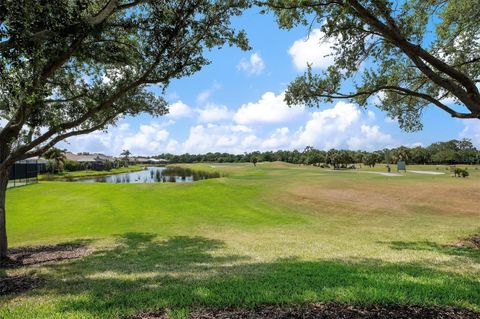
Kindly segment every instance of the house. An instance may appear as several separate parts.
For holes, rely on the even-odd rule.
[[[123,161],[123,158],[117,158],[99,153],[89,153],[85,152],[76,154],[71,152],[65,152],[66,160],[82,163],[89,165],[89,168],[97,170],[103,170],[106,162],[110,162],[112,163],[118,160]],[[129,163],[132,164],[148,165],[149,164],[166,164],[169,162],[164,159],[159,159],[144,157],[129,157]]]
[[[67,160],[87,164],[88,167],[95,170],[103,170],[106,162],[114,162],[116,158],[98,153],[81,153],[75,154],[71,152],[66,152],[65,155]]]
[[[167,164],[170,162],[166,159],[165,159],[159,158],[161,159],[155,159],[157,160],[159,164]]]

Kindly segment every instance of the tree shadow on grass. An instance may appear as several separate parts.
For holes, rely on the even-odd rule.
[[[131,233],[119,237],[120,245],[112,250],[99,251],[83,259],[56,265],[48,265],[47,286],[32,293],[59,296],[55,309],[60,312],[67,313],[77,312],[94,317],[106,318],[130,315],[147,310],[154,310],[166,307],[173,308],[202,306],[215,307],[237,306],[250,307],[261,304],[304,303],[314,301],[331,301],[356,303],[442,304],[480,309],[479,279],[475,277],[428,268],[424,265],[405,263],[390,263],[374,259],[304,261],[295,258],[281,259],[271,262],[259,263],[242,256],[220,254],[225,245],[222,241],[199,237],[174,237],[160,242],[152,234]]]
[[[50,245],[24,246],[8,249],[8,259],[0,261],[0,294],[7,300],[15,297],[16,294],[21,293],[40,287],[44,284],[45,280],[35,275],[35,271],[31,267],[33,266],[44,265],[57,262],[81,258],[90,254],[93,250],[88,246],[93,240],[76,240],[76,241]],[[16,268],[26,270],[26,273],[20,274],[10,274],[10,271]]]
[[[83,264],[87,261],[87,265],[94,264],[95,268],[90,269],[96,273],[107,271],[111,271],[124,274],[135,274],[147,272],[170,272],[174,273],[203,271],[220,265],[245,259],[245,257],[235,255],[227,256],[213,256],[214,252],[225,247],[224,242],[203,237],[175,236],[163,241],[156,240],[157,235],[148,233],[127,233],[118,237],[118,245],[111,250],[98,251],[88,258],[78,262],[78,264]],[[76,264],[57,265],[56,269],[60,271],[76,271]]]
[[[404,250],[425,251],[429,251],[446,255],[462,257],[466,257],[471,259],[477,262],[480,262],[480,250],[472,247],[464,247],[460,246],[439,244],[435,242],[429,241],[420,241],[412,242],[402,241],[380,242],[378,243],[384,244],[388,244],[392,250]]]
[[[90,254],[92,250],[88,246],[94,241],[90,239],[84,239],[64,243],[47,245],[25,246],[17,247],[8,249],[8,259],[4,261],[0,261],[0,275],[4,269],[17,268],[27,266],[39,265],[47,263],[80,258]]]

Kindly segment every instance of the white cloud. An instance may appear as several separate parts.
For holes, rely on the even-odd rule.
[[[238,110],[234,116],[234,122],[241,124],[266,123],[285,123],[297,118],[304,113],[304,107],[288,107],[284,100],[285,94],[283,93],[276,95],[272,92],[268,92],[262,95],[259,101],[242,105]]]
[[[450,96],[446,98],[440,100],[441,103],[448,105],[452,105],[458,102],[458,101],[459,100],[454,97]]]
[[[368,119],[372,121],[374,121],[376,118],[376,116],[374,112],[370,110],[368,110],[367,113]]]
[[[161,123],[141,124],[137,130],[133,130],[128,123],[124,122],[115,127],[109,127],[108,132],[99,131],[86,135],[82,135],[71,138],[66,141],[59,143],[59,147],[67,149],[74,152],[82,152],[86,151],[103,153],[118,156],[123,149],[127,149],[136,155],[154,155],[168,151],[172,151],[176,141],[169,139],[170,133],[164,128],[168,123]]]
[[[392,118],[388,116],[386,116],[384,120],[385,123],[392,124],[398,124],[398,119],[396,118]]]
[[[212,87],[203,91],[198,94],[197,98],[197,102],[200,104],[202,104],[206,102],[213,94],[213,93],[221,88],[221,85],[215,82],[212,86]]]
[[[180,99],[180,97],[176,91],[172,91],[174,92],[169,93],[167,97],[168,100],[171,101],[175,101]]]
[[[261,147],[262,150],[275,150],[287,148],[290,148],[291,137],[289,136],[290,131],[288,127],[284,127],[276,129],[269,137],[268,137],[262,142]]]
[[[199,122],[205,123],[218,122],[216,121],[228,120],[232,118],[232,114],[225,105],[208,104],[203,108],[201,108],[197,110],[198,114],[199,114],[198,119]]]
[[[250,128],[246,126],[242,125],[234,125],[230,127],[233,132],[237,132],[250,133],[254,131]]]
[[[162,147],[167,141],[169,136],[169,132],[164,129],[159,125],[155,124],[147,125],[141,124],[138,132],[133,135],[126,137],[124,140],[122,149],[126,149],[130,150],[134,154],[144,154],[142,155],[158,154]]]
[[[351,127],[351,125],[359,121],[361,114],[360,110],[352,104],[343,102],[339,102],[332,108],[321,111],[313,112],[310,120],[306,123],[305,128],[299,130],[298,134],[297,145],[305,146],[310,145],[310,146],[323,145],[323,148],[332,148],[340,146],[345,139],[346,130]]]
[[[107,132],[98,131],[85,135],[81,135],[73,137],[59,143],[56,147],[68,149],[68,150],[74,152],[94,152],[103,153],[111,155],[119,155],[123,141],[123,135],[120,129],[113,127],[109,127]]]
[[[251,151],[258,148],[258,138],[248,129],[233,125],[221,125],[210,124],[206,125],[198,125],[191,127],[189,136],[182,146],[182,152],[197,153],[216,152],[216,151],[236,153],[241,153],[245,151]]]
[[[241,60],[237,66],[237,69],[246,72],[247,74],[254,75],[261,75],[265,68],[265,64],[262,58],[259,53],[253,53],[250,57],[249,59],[243,58]]]
[[[130,128],[130,124],[128,123],[122,123],[117,126],[117,127],[119,131],[128,131]]]
[[[276,95],[268,91],[256,102],[242,105],[235,114],[222,105],[209,104],[203,108],[195,109],[189,108],[190,113],[197,114],[199,124],[190,127],[188,137],[181,140],[172,137],[166,127],[176,122],[171,119],[147,124],[142,124],[137,128],[124,121],[107,132],[98,132],[70,139],[71,144],[63,146],[75,152],[86,151],[117,155],[124,149],[128,149],[135,155],[154,155],[166,152],[173,153],[195,153],[218,152],[240,153],[257,150],[302,149],[306,146],[312,146],[321,149],[340,148],[372,150],[395,146],[399,144],[390,134],[383,132],[380,126],[375,124],[376,119],[373,112],[364,112],[356,105],[341,101],[329,108],[314,112],[308,112],[300,107],[288,108],[283,100],[283,94]],[[480,141],[480,125],[473,121],[466,122],[462,135]],[[280,124],[273,128],[263,125],[251,126],[258,123]],[[292,122],[294,118],[303,119],[303,125],[298,128],[298,121]],[[185,106],[179,102],[176,108],[183,111]],[[226,121],[221,124],[214,124],[219,121]]]
[[[360,135],[351,137],[347,142],[348,148],[355,150],[374,150],[381,145],[388,145],[393,142],[392,137],[388,134],[381,132],[380,127],[376,125],[372,126],[362,124],[360,130]]]
[[[385,93],[382,91],[379,92],[370,97],[369,101],[373,104],[379,106],[382,104],[385,97]]]
[[[177,140],[171,139],[167,144],[165,150],[166,153],[175,153],[177,152],[179,148],[179,144]]]
[[[395,143],[389,134],[381,132],[380,127],[366,125],[369,119],[363,115],[359,108],[353,104],[340,101],[332,108],[312,113],[310,118],[304,127],[300,128],[296,133],[292,145],[295,148],[302,148],[306,146],[313,146],[322,149],[338,148],[363,149],[367,149],[372,150],[378,147],[383,147],[387,144]]]
[[[114,83],[120,79],[124,76],[126,72],[128,73],[135,72],[134,68],[130,66],[127,66],[123,68],[113,68],[105,70],[105,71],[101,76],[100,80],[101,80],[103,84],[110,85]],[[83,78],[87,83],[91,83],[91,79],[88,75],[84,75]]]
[[[371,112],[362,112],[360,108],[351,103],[339,102],[331,108],[316,112],[308,113],[302,110],[298,111],[305,116],[309,116],[304,127],[300,127],[296,132],[292,132],[288,126],[278,127],[269,132],[260,135],[247,125],[258,123],[281,123],[290,121],[295,109],[286,108],[286,114],[281,113],[282,108],[278,106],[278,101],[283,102],[282,94],[278,95],[268,92],[257,102],[244,105],[236,112],[234,120],[238,125],[230,125],[202,124],[191,127],[189,136],[185,142],[178,147],[179,152],[201,153],[218,151],[223,152],[239,153],[256,150],[301,149],[308,145],[322,149],[337,148],[362,149],[372,150],[395,144],[393,138],[388,134],[382,131],[380,126],[369,124],[375,120]]]
[[[415,143],[403,144],[404,145],[407,147],[413,148],[416,147],[424,147],[424,143],[420,142],[413,142]]]
[[[325,37],[323,33],[320,29],[313,29],[307,38],[299,39],[293,43],[288,52],[292,58],[295,66],[298,70],[304,70],[307,68],[307,64],[311,64],[313,68],[325,69],[334,63],[334,58],[331,54],[335,51],[332,48],[334,41]]]
[[[166,116],[175,119],[190,117],[192,116],[193,112],[191,107],[179,100],[179,101],[169,105],[169,112]]]
[[[477,147],[480,147],[480,121],[475,119],[471,119],[473,120],[460,120],[464,123],[464,128],[459,135],[459,138],[464,138],[471,139],[473,144]]]
[[[0,128],[5,127],[8,122],[7,120],[0,117]]]
[[[212,94],[212,91],[210,90],[205,90],[200,93],[199,93],[197,97],[197,101],[200,103],[202,103],[209,99],[209,98]]]

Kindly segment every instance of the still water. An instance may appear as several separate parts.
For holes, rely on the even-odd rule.
[[[99,182],[108,183],[154,183],[177,182],[192,182],[206,179],[222,177],[216,172],[207,172],[177,167],[171,167],[167,168],[163,167],[146,167],[144,170],[140,171],[118,174],[101,176],[84,179],[79,179],[74,181],[89,183]]]

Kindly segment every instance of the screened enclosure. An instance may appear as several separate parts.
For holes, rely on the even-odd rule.
[[[9,175],[9,179],[7,188],[21,186],[30,184],[38,182],[38,175],[41,170],[42,172],[42,166],[46,165],[43,163],[39,163],[37,159],[28,159],[26,160],[17,162],[11,167]]]

